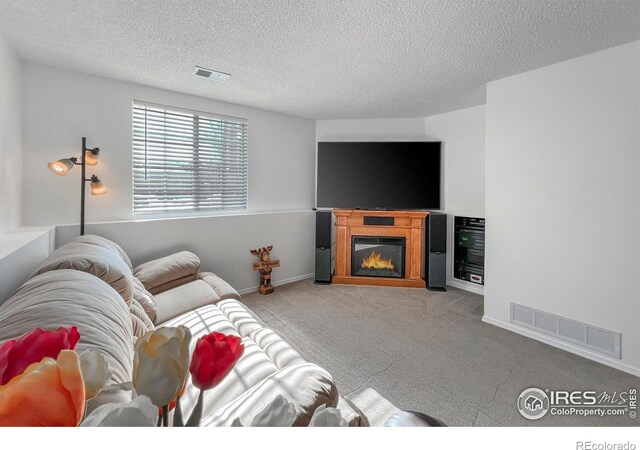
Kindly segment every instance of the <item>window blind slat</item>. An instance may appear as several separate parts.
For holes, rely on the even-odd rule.
[[[151,120],[147,116],[146,121],[143,115],[142,117],[134,117],[133,124],[136,125],[144,125],[145,123],[149,131],[159,132],[167,127],[171,128],[171,133],[176,134],[187,134],[189,130],[192,126],[194,122],[178,121],[180,122],[166,120],[161,121]],[[199,122],[200,129],[208,135],[219,135],[222,133],[233,135],[241,136],[246,134],[246,129],[234,126],[232,127],[221,127]]]
[[[199,156],[206,156],[212,158],[217,158],[218,160],[233,161],[241,162],[245,160],[244,152],[240,151],[222,151],[223,155],[218,151],[213,150],[209,151],[206,149],[199,152]],[[156,147],[147,147],[147,155],[146,159],[148,159],[152,156],[158,159],[166,159],[167,155],[166,149],[159,149]],[[188,151],[180,149],[171,149],[173,154],[176,156],[187,156],[191,158],[193,151],[191,150]],[[144,161],[144,146],[140,150],[143,155],[137,159]]]
[[[163,134],[166,128],[170,128],[169,133],[172,135],[188,135],[190,130],[193,126],[193,122],[187,122],[173,123],[169,121],[157,122],[146,120],[145,122],[144,117],[133,121],[133,126],[146,126],[148,134]],[[234,127],[226,127],[222,128],[218,127],[210,127],[205,124],[199,123],[198,124],[204,134],[209,137],[214,136],[227,135],[233,137],[241,137],[246,135],[246,130]]]
[[[238,209],[247,209],[247,135],[247,123],[244,119],[227,118],[194,111],[180,110],[136,102],[132,109],[133,185],[133,206],[135,214]]]
[[[209,113],[187,110],[179,111],[176,107],[169,110],[164,106],[139,103],[136,103],[133,108],[134,112],[142,114],[146,111],[148,115],[189,118],[194,116],[198,116],[202,119],[214,122],[219,122],[224,124],[237,125],[246,125],[246,119],[233,118],[229,116],[219,116]]]

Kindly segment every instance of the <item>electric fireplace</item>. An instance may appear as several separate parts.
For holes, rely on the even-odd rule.
[[[351,254],[352,268],[351,272],[352,276],[396,278],[405,278],[405,237],[399,237],[352,236],[352,245]]]
[[[382,211],[335,209],[332,212],[335,217],[335,267],[331,283],[339,284],[404,287],[411,288],[425,288],[426,284],[423,276],[424,270],[424,226],[428,211]]]

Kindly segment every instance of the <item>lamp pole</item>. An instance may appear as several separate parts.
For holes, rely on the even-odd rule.
[[[87,181],[91,182],[92,195],[100,195],[106,193],[107,189],[97,176],[93,175],[89,178],[86,177],[86,165],[96,165],[98,162],[98,157],[100,150],[98,147],[92,148],[86,148],[86,137],[82,137],[82,153],[80,163],[77,157],[71,157],[48,163],[49,169],[55,174],[63,176],[72,168],[77,165],[81,165],[81,188],[80,235],[84,235],[85,229],[85,189]],[[90,155],[90,161],[87,161],[87,155]]]
[[[84,235],[85,225],[85,198],[86,194],[85,190],[86,186],[86,182],[99,182],[98,176],[92,175],[90,179],[86,177],[86,170],[87,160],[86,162],[87,152],[91,152],[95,156],[97,156],[99,152],[99,148],[87,149],[86,144],[86,137],[82,137],[82,151],[81,160],[78,164],[77,159],[73,158],[75,165],[81,165],[81,201],[80,236]],[[93,183],[92,185],[92,194],[93,192]]]
[[[85,197],[86,175],[86,137],[82,137],[82,152],[80,166],[81,164],[81,209],[80,216],[81,214],[80,229],[80,236],[84,235],[85,225]]]

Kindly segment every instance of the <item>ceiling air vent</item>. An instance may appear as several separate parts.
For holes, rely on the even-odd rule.
[[[193,71],[193,75],[201,77],[215,80],[220,81],[226,81],[230,78],[230,74],[220,72],[196,66]]]

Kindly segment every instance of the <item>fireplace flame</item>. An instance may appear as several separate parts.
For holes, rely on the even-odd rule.
[[[395,270],[395,266],[391,263],[391,258],[387,259],[382,258],[382,255],[374,249],[372,249],[371,253],[368,257],[364,258],[360,266],[365,269],[384,269]]]

